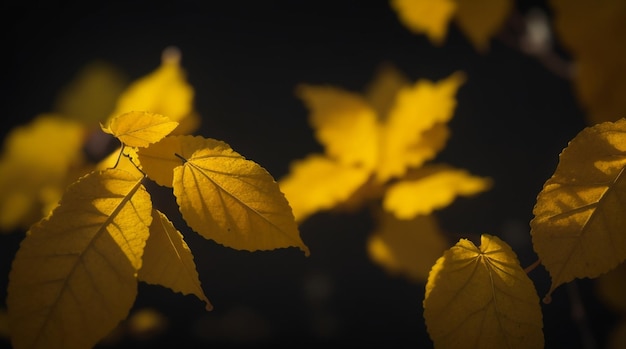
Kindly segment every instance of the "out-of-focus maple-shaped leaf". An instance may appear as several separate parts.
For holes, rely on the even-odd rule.
[[[114,116],[107,126],[101,126],[103,131],[112,135],[117,138],[124,144],[133,147],[145,147],[162,139],[169,134],[178,126],[178,122],[172,121],[167,117],[162,115],[143,111],[133,111]]]
[[[256,163],[245,158],[233,150],[224,142],[208,138],[182,135],[183,136],[169,136],[159,142],[138,151],[140,163],[147,175],[161,185],[171,186],[184,219],[190,227],[204,237],[231,248],[254,251],[290,247],[298,247],[309,256],[309,249],[301,240],[292,210],[273,177],[263,168]]]
[[[172,47],[164,50],[160,67],[151,73],[133,82],[121,95],[113,112],[103,125],[107,126],[111,119],[126,112],[138,110],[164,115],[181,125],[173,132],[177,134],[185,134],[193,132],[198,127],[200,120],[199,115],[195,112],[193,104],[194,98],[194,88],[186,81],[186,75],[180,65],[181,55],[177,48]]]
[[[369,236],[367,242],[368,254],[373,261],[382,266],[392,275],[406,275],[408,279],[418,282],[425,282],[433,265],[449,246],[436,221],[435,217],[431,215],[417,216],[409,220],[401,220],[387,212],[381,212],[380,220],[374,233]]]
[[[57,113],[87,125],[92,125],[96,126],[110,115],[113,110],[117,99],[127,85],[127,79],[119,70],[110,64],[100,61],[95,61],[88,64],[82,68],[74,79],[65,87],[61,90],[55,102],[54,109]]]
[[[433,44],[440,46],[445,40],[450,22],[454,21],[462,31],[470,40],[476,49],[483,52],[488,49],[491,38],[500,30],[513,7],[513,2],[509,0],[391,0],[390,5],[397,14],[402,24],[416,34],[426,34]]]
[[[516,255],[509,245],[497,237],[483,233],[480,247],[476,247],[470,240],[462,239],[439,258],[429,274],[425,290],[424,315],[428,332],[436,348],[544,348],[544,343],[542,313],[539,299],[534,285],[520,265]]]
[[[609,0],[590,1],[582,0],[552,0],[549,2],[554,13],[554,25],[557,36],[572,56],[575,62],[574,79],[574,87],[581,105],[587,110],[586,117],[589,124],[594,124],[606,121],[615,121],[626,115],[626,67],[624,63],[626,59],[626,2]]]
[[[552,279],[552,285],[544,301],[549,302],[551,293],[560,285],[576,278],[594,278],[614,268],[626,259],[626,177],[623,172],[626,165],[626,119],[621,119],[615,122],[606,122],[586,128],[573,138],[560,155],[558,165],[552,177],[547,180],[538,196],[533,211],[534,217],[530,222],[533,247]]]
[[[14,129],[10,132],[5,140],[3,152],[0,164],[0,227],[3,232],[18,228],[26,228],[50,212],[46,211],[56,203],[67,184],[65,179],[71,169],[80,167],[84,161],[81,150],[85,135],[84,127],[79,123],[54,114],[41,114],[28,124]]]
[[[150,227],[150,236],[147,241],[144,252],[142,268],[138,271],[138,279],[147,283],[159,285],[169,288],[184,295],[193,294],[206,304],[206,309],[210,311],[213,307],[205,295],[200,283],[193,256],[181,233],[172,224],[163,213],[157,210],[152,211],[152,223]]]
[[[448,137],[447,123],[451,118],[456,105],[454,95],[465,79],[464,74],[457,72],[437,83],[421,80],[411,85],[395,70],[388,66],[380,70],[364,96],[334,87],[305,85],[298,86],[298,95],[310,110],[310,120],[317,139],[325,146],[325,154],[317,154],[293,163],[289,173],[279,181],[280,186],[293,208],[296,219],[299,223],[318,211],[338,207],[348,202],[353,207],[358,207],[357,198],[373,198],[373,195],[362,195],[361,189],[367,186],[370,193],[381,194],[380,188],[389,181],[404,176],[409,169],[421,166],[425,162],[432,159],[443,148]]]
[[[396,217],[400,219],[411,219],[416,216],[430,214],[435,210],[448,206],[458,196],[471,196],[489,189],[492,184],[491,179],[474,176],[465,170],[453,168],[447,165],[427,165],[413,171],[405,178],[389,185],[384,195],[383,202],[383,208],[390,212],[394,212]]]
[[[128,315],[137,293],[137,282],[136,275],[142,264],[142,256],[152,218],[151,214],[152,206],[150,196],[136,177],[122,170],[114,170],[89,173],[70,186],[51,216],[32,226],[16,254],[9,276],[7,304],[12,344],[15,349],[30,348],[43,348],[84,349],[92,347]]]
[[[334,208],[340,202],[345,202],[367,181],[371,172],[361,167],[345,165],[332,160],[325,156],[318,154],[311,154],[306,159],[294,161],[290,167],[290,175],[280,180],[280,188],[283,192],[288,194],[289,203],[292,209],[295,219],[299,222],[320,210],[326,210]]]

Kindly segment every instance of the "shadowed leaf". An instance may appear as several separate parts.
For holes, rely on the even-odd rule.
[[[538,196],[533,212],[534,217],[530,223],[533,246],[552,279],[552,285],[545,299],[547,303],[553,290],[560,285],[576,278],[594,278],[611,270],[626,259],[626,176],[623,171],[626,166],[626,118],[615,122],[607,122],[586,128],[573,138],[560,155],[558,165],[552,177],[547,180]]]
[[[515,254],[508,244],[494,236],[483,233],[479,249],[468,239],[462,239],[439,258],[429,274],[423,306],[427,329],[435,348],[489,348],[543,348],[544,342],[541,306],[534,285],[521,267]]]
[[[51,216],[34,225],[22,242],[13,262],[9,280],[7,303],[12,343],[15,349],[33,348],[52,349],[87,349],[92,347],[126,317],[135,299],[137,291],[136,273],[141,266],[143,250],[149,233],[148,228],[151,222],[151,200],[139,178],[122,170],[109,170],[100,172],[92,172],[70,186]]]
[[[150,235],[145,248],[142,267],[138,274],[138,279],[147,283],[161,285],[171,289],[175,292],[180,292],[185,295],[193,294],[206,304],[206,309],[210,311],[213,307],[205,295],[200,283],[193,256],[182,235],[172,224],[163,213],[154,209],[152,215],[153,222],[150,228]]]

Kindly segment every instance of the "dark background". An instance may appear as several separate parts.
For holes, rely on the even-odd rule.
[[[387,1],[237,1],[228,2],[180,1],[158,6],[151,2],[93,2],[22,7],[2,5],[3,64],[2,83],[2,140],[14,126],[25,124],[37,115],[51,110],[57,94],[83,66],[97,59],[111,63],[134,80],[158,68],[162,50],[174,44],[182,51],[182,64],[196,93],[195,104],[204,121],[197,134],[226,141],[238,152],[265,167],[277,179],[287,173],[289,162],[321,149],[307,122],[307,111],[293,93],[297,83],[329,84],[361,92],[381,63],[390,61],[410,78],[443,79],[456,70],[463,70],[469,79],[460,89],[449,143],[437,160],[495,180],[494,189],[471,199],[460,199],[438,213],[443,227],[455,237],[477,236],[486,233],[500,236],[512,245],[524,267],[537,260],[530,245],[529,225],[536,196],[555,169],[560,151],[586,125],[570,82],[556,75],[534,58],[496,38],[487,53],[478,53],[453,23],[443,46],[433,46],[426,36],[414,35],[401,24]],[[328,344],[348,344],[358,347],[432,347],[421,316],[424,285],[389,275],[368,259],[365,245],[373,224],[366,212],[351,214],[320,213],[301,225],[301,236],[312,252],[309,258],[296,248],[252,253],[232,250],[203,239],[193,232],[181,229],[194,255],[204,290],[215,310],[206,313],[201,302],[192,296],[182,296],[162,287],[140,284],[135,310],[154,307],[169,319],[166,329],[145,340],[127,331],[101,346],[123,348],[255,346],[259,344],[321,347]],[[542,305],[547,348],[602,348],[615,318],[595,297],[592,280],[580,280],[556,289],[551,305]],[[7,275],[22,234],[0,235],[0,296],[5,299]],[[549,277],[541,266],[530,274],[541,298],[549,288]],[[517,1],[520,15],[536,5],[550,12],[546,3]],[[572,309],[579,299],[587,312],[581,323],[572,317]],[[170,216],[178,228],[185,223]],[[568,54],[556,47],[566,60]]]

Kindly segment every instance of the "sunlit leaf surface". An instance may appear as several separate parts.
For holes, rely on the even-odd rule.
[[[103,131],[112,135],[119,139],[124,144],[133,147],[145,147],[162,139],[174,130],[178,126],[178,122],[172,121],[167,117],[162,115],[143,111],[132,111],[118,115],[112,118],[108,126],[102,126]]]
[[[621,119],[615,122],[605,122],[585,129],[572,139],[560,156],[558,165],[552,177],[547,180],[537,198],[536,204],[533,210],[534,217],[530,223],[533,246],[552,279],[552,284],[545,301],[549,301],[550,293],[557,287],[576,278],[594,278],[614,268],[626,259],[626,177],[623,172],[626,165],[626,119]]]
[[[482,234],[480,247],[476,247],[470,240],[462,239],[439,258],[429,274],[423,306],[427,329],[435,348],[521,348],[544,348],[542,313],[539,299],[534,285],[521,267],[516,255],[507,243],[494,236]]]
[[[245,158],[230,148],[228,144],[217,140],[191,136],[170,136],[181,143],[180,150],[175,156],[179,158],[179,166],[174,169],[173,191],[183,217],[189,226],[201,235],[218,243],[236,249],[255,251],[291,247],[299,247],[307,256],[310,252],[299,236],[299,231],[290,206],[272,176],[263,168],[256,163]]]
[[[205,295],[200,282],[193,256],[181,233],[172,224],[163,213],[157,210],[153,210],[152,215],[153,222],[150,228],[150,235],[145,247],[142,266],[138,274],[138,279],[147,283],[161,285],[186,295],[193,294],[206,304],[206,309],[211,311],[212,305]]]
[[[127,316],[136,296],[137,288],[136,275],[141,266],[144,247],[149,234],[148,227],[151,223],[151,199],[139,179],[123,170],[109,170],[90,173],[68,188],[59,205],[50,217],[34,225],[24,239],[15,257],[9,277],[7,304],[12,344],[15,349],[31,348],[54,349],[87,349],[92,347]]]

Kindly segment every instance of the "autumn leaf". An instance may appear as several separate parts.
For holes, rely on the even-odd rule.
[[[186,135],[188,136],[169,136],[149,147],[138,151],[140,163],[147,175],[161,185],[171,186],[184,219],[190,227],[204,237],[231,248],[254,251],[290,247],[298,247],[308,255],[309,251],[300,238],[298,229],[290,206],[272,176],[263,168],[254,162],[245,158],[233,150],[224,142],[213,139]]]
[[[434,216],[417,216],[409,220],[402,220],[398,219],[388,212],[381,212],[376,230],[368,237],[367,244],[368,253],[371,260],[381,266],[392,275],[402,275],[416,282],[425,282],[433,265],[442,254],[449,246],[444,234],[440,231],[438,224]]]
[[[370,172],[363,168],[344,165],[319,154],[313,154],[303,159],[292,162],[290,166],[290,175],[280,180],[280,188],[287,198],[290,198],[289,203],[291,207],[296,221],[302,222],[316,212],[330,209],[348,200],[369,178]]]
[[[117,138],[124,144],[133,147],[145,147],[162,139],[174,130],[178,126],[178,122],[172,121],[167,117],[162,115],[143,111],[132,111],[113,117],[107,126],[101,125],[102,130],[106,133],[110,134]]]
[[[16,254],[9,276],[7,304],[12,343],[15,349],[30,348],[40,348],[87,349],[92,347],[128,315],[137,293],[137,271],[141,268],[143,251],[149,232],[148,228],[151,223],[151,200],[140,179],[122,170],[107,170],[88,174],[70,186],[51,216],[32,226]]]
[[[426,34],[433,44],[441,47],[446,37],[450,23],[454,21],[462,31],[470,40],[476,49],[483,52],[488,49],[491,38],[500,30],[513,7],[513,2],[509,0],[391,0],[390,5],[397,14],[401,23],[416,34]]]
[[[516,255],[509,245],[497,237],[483,233],[480,247],[476,247],[470,240],[462,239],[439,258],[429,274],[425,290],[424,315],[428,332],[436,348],[544,348],[542,316],[540,302],[533,284],[521,267]]]
[[[4,147],[0,163],[0,225],[1,231],[6,232],[16,228],[26,228],[49,213],[49,208],[55,205],[67,185],[65,178],[71,173],[73,168],[80,168],[85,161],[82,155],[81,149],[85,136],[85,128],[79,123],[54,114],[41,114],[27,124],[14,128],[8,135],[4,142]]]
[[[108,63],[101,61],[93,61],[83,67],[67,86],[63,87],[56,99],[54,105],[54,110],[65,117],[78,121],[88,126],[97,126],[99,122],[105,120],[113,110],[117,99],[123,91],[127,84],[127,79],[117,68]]]
[[[409,169],[418,167],[435,156],[444,146],[448,138],[448,130],[446,124],[451,118],[456,105],[454,95],[466,77],[459,71],[436,83],[425,80],[410,83],[392,67],[386,65],[378,74],[363,95],[328,86],[299,85],[297,93],[310,111],[310,121],[317,138],[324,147],[324,154],[313,154],[305,159],[294,161],[288,174],[279,181],[280,186],[294,210],[294,214],[299,222],[319,211],[340,207],[347,203],[352,207],[359,207],[358,198],[376,199],[371,195],[361,195],[365,186],[372,186],[372,180],[376,182],[372,187],[381,187],[387,182],[405,175]],[[384,190],[375,189],[366,191],[380,195]]]
[[[533,211],[534,217],[530,223],[533,246],[542,263],[549,272],[552,280],[552,285],[544,300],[548,302],[551,294],[558,286],[577,278],[594,278],[611,270],[626,259],[626,222],[624,214],[626,210],[626,178],[623,174],[626,166],[626,119],[621,119],[615,122],[607,122],[586,128],[573,138],[560,155],[558,165],[552,177],[547,180],[538,196]]]
[[[436,210],[450,205],[457,196],[471,196],[489,189],[492,184],[491,179],[474,176],[464,170],[453,168],[447,165],[440,165],[425,166],[415,170],[406,178],[391,184],[384,195],[383,202],[384,209],[395,214],[398,219],[411,219],[418,215],[427,215]]]
[[[180,65],[181,57],[180,51],[173,46],[163,51],[161,66],[151,73],[133,82],[120,96],[115,107],[108,120],[104,123],[106,127],[111,119],[121,114],[135,110],[147,111],[167,116],[172,120],[182,125],[173,132],[177,134],[191,133],[198,127],[200,120],[193,107],[194,89],[186,80],[186,75]]]
[[[213,306],[206,297],[200,283],[193,256],[181,233],[172,224],[163,213],[157,210],[152,210],[152,223],[150,227],[150,236],[147,241],[144,252],[142,268],[138,271],[138,279],[147,283],[161,285],[186,295],[193,294],[206,304],[206,310],[212,310]]]
[[[557,37],[574,61],[573,86],[580,104],[586,111],[585,116],[590,125],[606,121],[615,121],[622,117],[626,114],[626,101],[623,97],[626,93],[626,68],[623,63],[626,59],[626,46],[624,42],[626,38],[626,2],[609,0],[592,1],[576,0],[550,0],[549,4],[554,14],[554,26]]]

